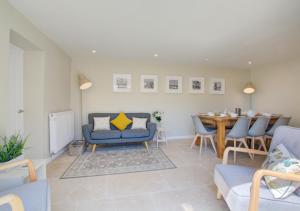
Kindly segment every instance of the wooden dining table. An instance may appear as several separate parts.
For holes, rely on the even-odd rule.
[[[238,119],[238,117],[233,117],[227,116],[223,117],[219,116],[199,115],[199,117],[205,126],[207,126],[212,127],[217,129],[216,139],[217,145],[217,157],[221,159],[223,158],[223,154],[225,150],[225,146],[226,130],[232,128],[235,123]],[[271,126],[278,120],[279,116],[271,116],[270,119],[269,126]],[[258,116],[253,117],[251,123],[252,125],[260,115],[256,115]],[[197,140],[196,144],[199,144],[201,140]]]

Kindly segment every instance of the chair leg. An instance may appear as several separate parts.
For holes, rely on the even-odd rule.
[[[266,145],[265,146],[265,141],[263,137],[260,137],[259,140],[261,141],[261,145],[262,145],[264,151],[267,152],[268,151]]]
[[[236,162],[236,151],[234,151],[234,165]],[[234,139],[234,148],[236,148],[236,139]]]
[[[213,148],[215,153],[217,153],[216,148],[214,142],[214,140],[212,136],[209,136],[209,138],[211,142],[211,144]]]
[[[244,145],[246,149],[250,149],[249,148],[247,144],[245,139],[243,139],[240,141],[242,142],[240,143]],[[252,154],[250,153],[248,153],[251,160],[253,160]]]
[[[199,136],[196,134],[191,145],[191,149],[192,148],[194,147]]]
[[[200,146],[199,153],[201,157],[202,150],[202,146],[204,141],[205,141],[203,136],[200,136],[201,141],[200,142]]]
[[[92,148],[92,152],[95,152],[96,150],[96,144],[94,144]]]
[[[220,200],[222,199],[222,195],[220,191],[218,189],[217,194],[217,199]]]
[[[204,144],[205,142],[205,152],[207,149],[207,137],[204,137],[204,142],[205,140]]]
[[[251,147],[254,151],[255,141],[255,137],[252,137],[251,142]],[[254,154],[252,154],[252,158],[254,159]]]

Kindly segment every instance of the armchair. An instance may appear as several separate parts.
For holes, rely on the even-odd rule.
[[[16,185],[12,187],[0,190],[0,211],[22,211],[26,210],[35,211],[50,211],[50,188],[46,180],[42,180],[38,181],[36,172],[33,166],[32,161],[28,160],[24,160],[16,162],[10,163],[0,166],[0,171],[7,170],[19,166],[28,166],[28,183],[21,185]]]
[[[273,196],[266,186],[262,181],[263,176],[273,176],[285,180],[297,181],[300,182],[300,175],[285,173],[280,173],[268,170],[257,170],[249,167],[234,165],[227,165],[228,161],[228,155],[231,151],[236,152],[249,153],[261,155],[267,155],[267,152],[252,149],[228,147],[224,153],[223,164],[216,165],[214,175],[215,183],[218,189],[217,198],[220,199],[223,197],[231,211],[239,211],[248,209],[250,211],[258,211],[300,210],[300,191],[299,189],[294,193],[288,197],[283,199],[274,199]],[[278,128],[275,133],[270,149],[270,152],[280,144],[283,143],[288,150],[295,155],[297,159],[300,159],[300,129],[283,126]]]

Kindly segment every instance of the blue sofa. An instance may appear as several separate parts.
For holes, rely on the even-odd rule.
[[[118,130],[114,125],[110,124],[110,130],[99,130],[93,131],[94,117],[105,117],[110,116],[110,121],[116,118],[119,113],[90,113],[88,116],[88,124],[82,126],[83,135],[87,143],[94,145],[93,150],[94,152],[97,144],[108,144],[121,143],[144,142],[147,149],[147,141],[152,141],[155,134],[156,128],[156,124],[150,122],[152,116],[148,113],[126,113],[126,115],[130,120],[134,117],[139,118],[147,118],[147,130],[143,129],[131,129],[132,123],[123,131]]]

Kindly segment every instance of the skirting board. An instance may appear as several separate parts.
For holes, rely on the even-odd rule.
[[[60,150],[60,151],[55,154],[51,155],[50,156],[47,160],[46,163],[48,164],[52,161],[59,157],[61,155],[68,150],[68,145],[66,146]]]

